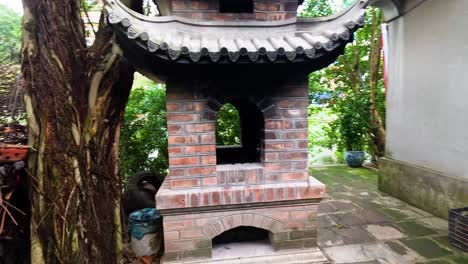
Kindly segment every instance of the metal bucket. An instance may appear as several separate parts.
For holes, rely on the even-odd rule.
[[[160,215],[156,209],[152,208],[148,208],[133,212],[129,217],[129,227],[131,243],[131,248],[134,254],[138,257],[146,256],[150,256],[156,254],[160,250],[162,242],[162,235],[161,231],[162,223],[162,219]]]

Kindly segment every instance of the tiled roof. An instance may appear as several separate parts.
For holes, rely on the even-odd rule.
[[[288,63],[299,61],[313,60],[324,55],[340,46],[345,45],[352,40],[352,35],[364,22],[365,7],[369,4],[369,0],[358,0],[353,6],[339,14],[327,17],[315,18],[297,18],[279,22],[261,22],[255,21],[233,22],[197,22],[182,18],[168,16],[156,17],[148,17],[137,13],[129,9],[117,0],[112,0],[106,9],[108,20],[115,28],[124,31],[130,41],[137,41],[143,44],[138,46],[163,59],[177,63],[267,63],[279,62]]]

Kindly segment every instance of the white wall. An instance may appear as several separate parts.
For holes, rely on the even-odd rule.
[[[468,0],[428,0],[416,8],[390,23],[389,28],[390,47],[389,72],[389,84],[387,95],[387,157],[439,171],[450,176],[468,179]],[[421,0],[408,2],[404,9],[408,9]]]

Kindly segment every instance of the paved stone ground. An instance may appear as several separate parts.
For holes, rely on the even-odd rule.
[[[468,255],[459,250],[448,243],[448,225],[446,221],[381,192],[377,188],[377,171],[363,168],[353,169],[343,166],[335,167],[324,167],[311,169],[312,175],[327,185],[328,197],[319,206],[319,246],[332,263],[420,263],[443,264],[447,263],[468,264]]]

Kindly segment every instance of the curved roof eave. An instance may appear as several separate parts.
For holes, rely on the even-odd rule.
[[[286,62],[301,62],[323,56],[337,48],[352,41],[352,35],[364,22],[365,8],[369,5],[369,0],[360,0],[348,9],[336,15],[319,18],[302,18],[276,22],[265,22],[251,21],[231,22],[217,21],[201,22],[173,17],[146,17],[127,8],[118,0],[113,0],[105,7],[108,21],[118,30],[126,32],[128,41],[138,41],[142,47],[159,58],[175,63],[219,63],[228,61],[232,63],[264,63],[281,61]]]

